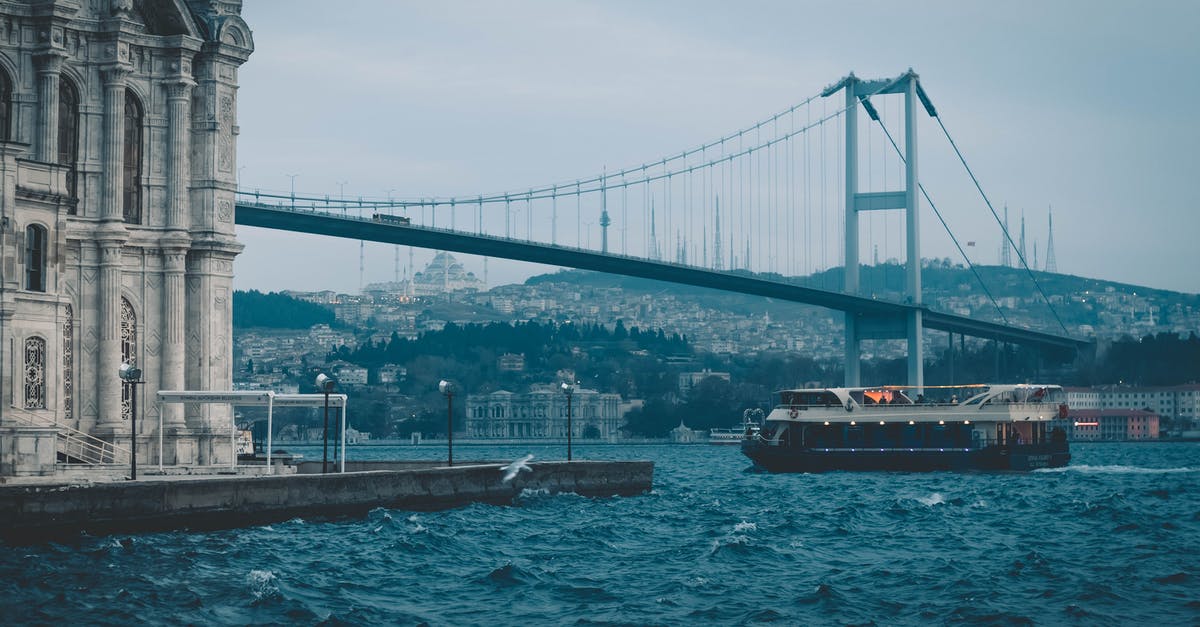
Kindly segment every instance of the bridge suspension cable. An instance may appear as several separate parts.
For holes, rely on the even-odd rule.
[[[924,197],[950,237],[952,241],[978,281],[1005,324],[1009,324],[1006,316],[993,295],[980,275],[977,269],[959,242],[923,185],[918,182],[918,187]],[[901,161],[906,160],[896,141],[882,120],[878,115],[869,115],[877,123],[886,136]]]
[[[1005,224],[1001,221],[999,216],[961,152],[939,116],[935,118],[943,132],[990,211],[996,221],[1000,224],[1003,234],[1007,241],[1016,251],[1018,258],[1054,317],[1065,333],[1069,332],[1034,274],[1026,262],[1022,248],[1016,246]]]

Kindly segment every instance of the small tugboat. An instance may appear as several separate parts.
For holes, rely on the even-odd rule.
[[[742,441],[743,452],[758,466],[770,472],[816,472],[832,470],[884,470],[907,471],[955,470],[1026,470],[1066,466],[1071,459],[1064,430],[1049,428],[1051,419],[1068,416],[1062,386],[1021,384],[959,386],[924,389],[941,398],[931,402],[922,395],[910,399],[911,388],[900,386],[783,390],[780,404],[770,412],[759,434]]]

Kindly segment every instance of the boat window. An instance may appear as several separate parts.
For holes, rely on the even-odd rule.
[[[844,445],[843,432],[843,425],[818,425],[810,428],[809,435],[810,446],[817,448],[840,448]]]
[[[783,404],[788,405],[815,406],[829,406],[840,405],[841,402],[835,393],[828,390],[806,390],[802,391],[786,391],[782,393],[781,398]]]
[[[891,448],[897,446],[901,438],[901,429],[902,425],[898,424],[876,425],[866,425],[867,443],[870,447]]]
[[[970,424],[957,424],[950,427],[952,444],[955,447],[966,448],[970,446],[972,441],[972,434],[973,430]]]
[[[880,390],[867,390],[863,392],[863,396],[865,404],[913,404],[913,401],[907,397],[899,390],[882,389]]]
[[[932,425],[929,430],[927,444],[928,446],[936,448],[943,448],[948,446],[952,446],[952,440],[945,425]]]

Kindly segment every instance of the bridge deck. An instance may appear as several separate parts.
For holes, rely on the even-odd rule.
[[[234,222],[241,225],[473,254],[646,278],[815,305],[854,314],[888,317],[904,317],[914,310],[922,311],[925,328],[1019,344],[1061,349],[1077,349],[1087,345],[1086,341],[1064,336],[1000,324],[932,310],[927,307],[876,299],[759,278],[744,272],[726,272],[595,251],[429,227],[383,223],[361,218],[238,201]]]

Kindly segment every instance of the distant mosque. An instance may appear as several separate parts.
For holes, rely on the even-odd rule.
[[[389,292],[405,296],[420,297],[434,296],[452,293],[485,291],[486,283],[464,267],[454,256],[446,252],[438,252],[422,271],[415,273],[411,279],[382,283],[371,284],[364,290],[368,292]]]

